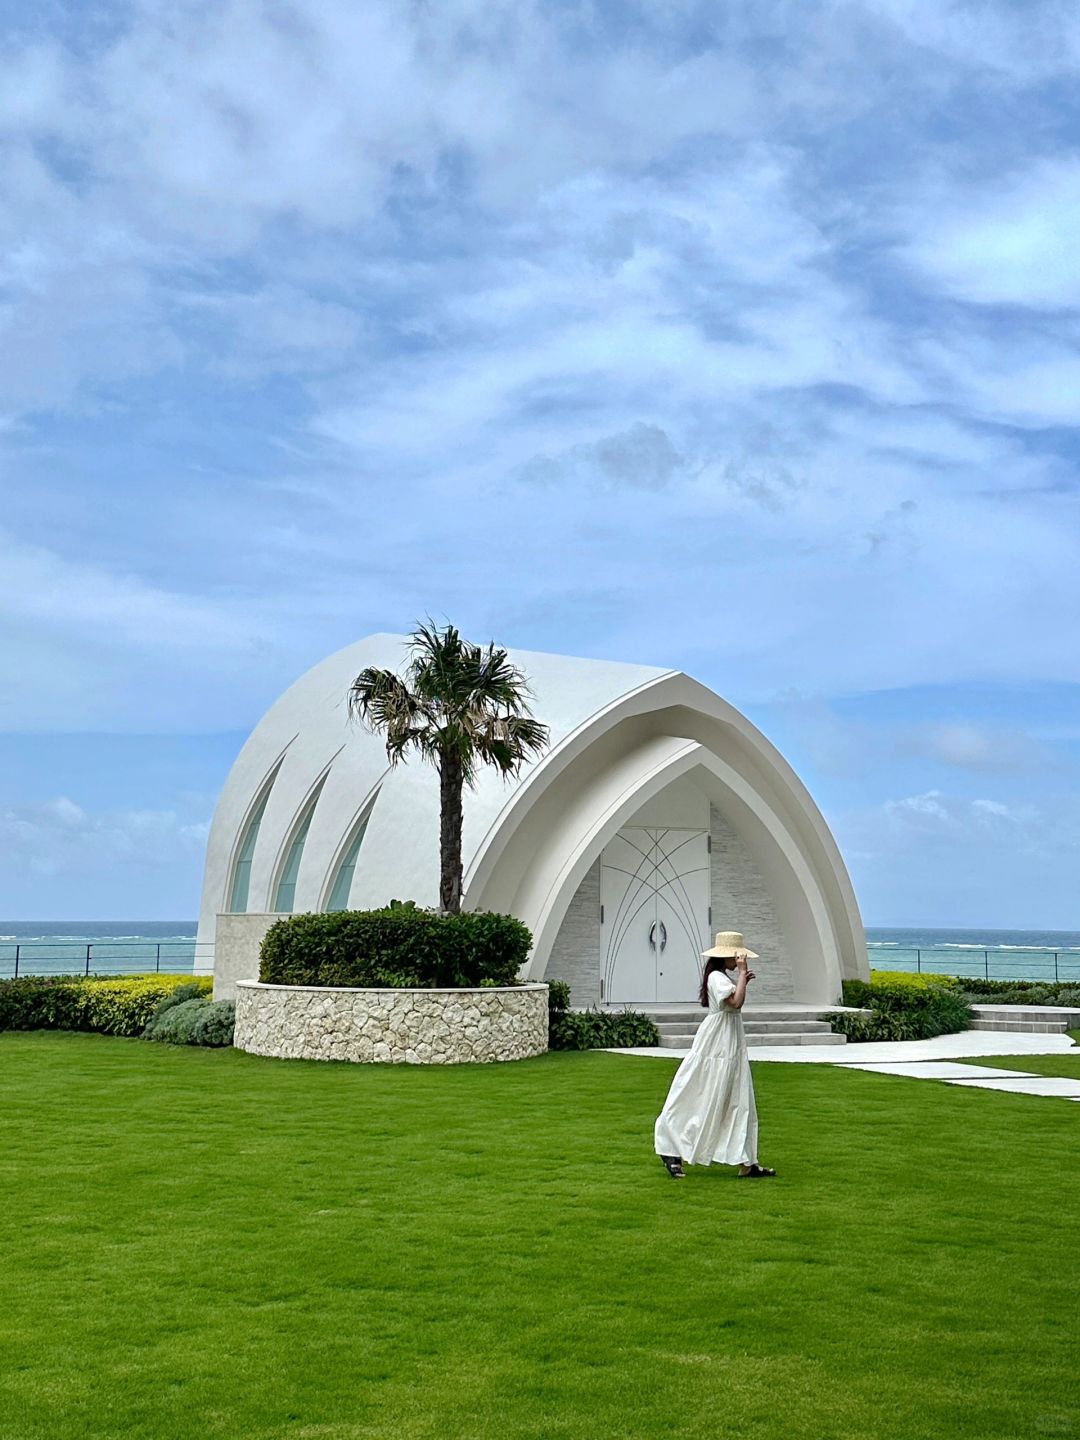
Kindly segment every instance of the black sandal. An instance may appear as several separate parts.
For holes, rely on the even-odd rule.
[[[660,1156],[661,1160],[668,1172],[671,1178],[675,1179],[686,1178],[685,1173],[682,1168],[682,1163],[680,1157],[674,1156]]]
[[[755,1162],[745,1171],[741,1171],[737,1178],[764,1178],[773,1177],[777,1174],[775,1169],[762,1166]]]

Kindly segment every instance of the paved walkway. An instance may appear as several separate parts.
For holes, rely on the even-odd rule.
[[[1018,1071],[956,1063],[964,1058],[992,1055],[1039,1055],[1080,1052],[1067,1035],[1042,1035],[1018,1032],[968,1031],[921,1041],[861,1043],[838,1046],[752,1046],[749,1052],[752,1060],[835,1065],[872,1072],[939,1081],[950,1084],[1080,1100],[1080,1079],[1037,1075]],[[688,1052],[658,1047],[611,1051],[617,1054],[674,1059],[683,1059]]]

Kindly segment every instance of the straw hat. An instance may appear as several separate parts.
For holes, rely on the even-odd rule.
[[[702,952],[702,958],[734,958],[738,952],[744,952],[750,958],[758,958],[757,953],[747,949],[744,943],[744,936],[738,932],[717,932],[715,938],[715,945],[710,949]]]

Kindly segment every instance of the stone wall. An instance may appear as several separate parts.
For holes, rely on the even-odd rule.
[[[571,1003],[576,1009],[598,1004],[600,997],[601,948],[600,903],[600,858],[596,859],[584,877],[567,910],[552,948],[545,972],[545,978],[567,981],[571,988]]]
[[[794,994],[790,957],[775,903],[763,873],[741,837],[716,806],[712,806],[710,826],[711,840],[711,899],[713,931],[734,930],[743,933],[748,947],[759,953],[761,960],[753,965],[757,978],[750,989],[751,1004],[791,1002]]]
[[[547,985],[540,982],[513,987],[443,990],[367,989],[278,986],[243,980],[237,984],[234,1046],[252,1053],[273,1057],[391,1063],[440,1064],[517,1060],[545,1053],[548,1039]]]

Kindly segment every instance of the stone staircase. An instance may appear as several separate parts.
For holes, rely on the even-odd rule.
[[[765,1004],[745,1007],[742,1013],[747,1046],[782,1045],[844,1045],[847,1037],[833,1033],[827,1020],[821,1017],[826,1012],[811,1006],[786,1004]],[[660,1032],[662,1048],[685,1050],[690,1048],[695,1034],[706,1012],[699,1005],[675,1004],[667,1006],[658,1004],[636,1006],[653,1020]]]
[[[1080,1028],[1080,1008],[1030,1005],[974,1005],[973,1009],[975,1017],[971,1028],[975,1030],[1014,1032],[1038,1034],[1065,1034],[1068,1030]]]

